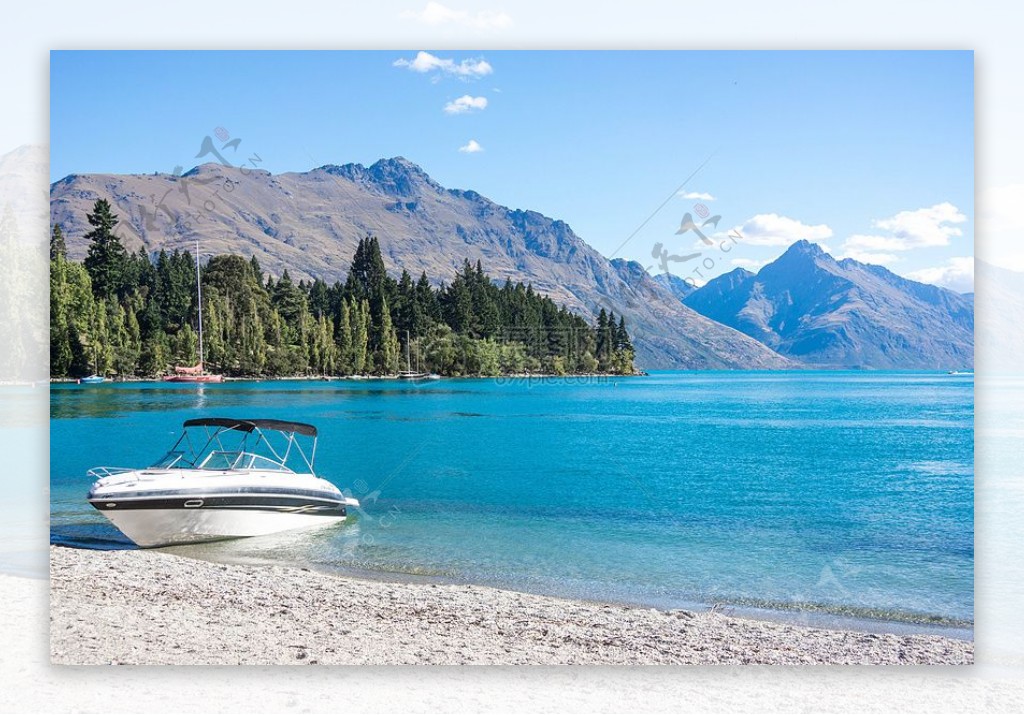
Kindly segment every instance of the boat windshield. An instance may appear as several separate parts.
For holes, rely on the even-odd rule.
[[[316,430],[312,426],[275,420],[235,420],[219,418],[204,418],[187,421],[183,432],[174,447],[151,467],[155,469],[198,469],[220,471],[254,470],[296,473],[313,473],[313,460],[316,444]],[[312,448],[299,444],[298,435],[312,439]]]
[[[245,452],[229,451],[212,451],[199,466],[200,469],[211,470],[252,470],[275,471],[291,471],[282,464],[264,456]]]
[[[161,469],[182,468],[191,468],[195,465],[190,464],[184,459],[185,453],[181,450],[172,450],[151,466],[151,468]]]

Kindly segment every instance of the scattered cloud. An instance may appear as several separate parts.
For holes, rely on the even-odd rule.
[[[877,227],[889,231],[896,237],[918,246],[935,246],[948,245],[950,237],[963,235],[961,230],[947,224],[966,222],[966,216],[955,206],[948,202],[913,211],[903,211],[890,218],[874,222]]]
[[[488,105],[488,101],[486,97],[473,97],[469,95],[464,95],[446,104],[443,111],[449,114],[461,114],[477,110],[484,110]]]
[[[436,72],[466,79],[481,77],[493,73],[493,67],[483,59],[468,59],[460,62],[447,58],[441,58],[421,50],[412,60],[401,58],[393,62],[393,66],[406,68],[412,71],[424,74]]]
[[[798,220],[776,214],[775,213],[755,215],[740,226],[734,227],[733,231],[737,231],[742,234],[744,243],[752,245],[767,246],[788,246],[797,241],[803,239],[813,242],[820,242],[832,236],[833,232],[831,228],[825,224],[813,225],[807,225]]]
[[[974,288],[974,257],[954,257],[949,259],[945,265],[908,272],[906,277],[916,281],[937,285],[961,293],[972,292]]]
[[[731,260],[731,265],[756,273],[765,265],[771,261],[767,260],[758,260],[746,258],[735,258]]]
[[[962,231],[952,224],[963,223],[968,219],[957,207],[947,201],[933,206],[912,211],[903,211],[889,218],[874,221],[872,226],[887,233],[881,234],[861,234],[850,236],[843,246],[848,252],[859,251],[904,251],[925,247],[949,246],[951,237],[962,236]]]
[[[848,250],[838,257],[840,259],[849,258],[862,263],[876,265],[888,266],[901,260],[899,256],[889,253],[880,253],[856,250]]]
[[[439,26],[447,24],[452,24],[479,29],[499,29],[512,25],[512,19],[507,13],[500,11],[481,11],[473,13],[462,10],[456,10],[440,3],[431,1],[420,11],[405,11],[401,13],[401,18],[412,20],[428,26]]]
[[[690,200],[715,201],[715,197],[708,193],[704,192],[680,192],[679,196],[684,199]]]
[[[477,153],[483,151],[483,147],[474,139],[470,139],[467,144],[459,147],[458,151],[464,153]]]

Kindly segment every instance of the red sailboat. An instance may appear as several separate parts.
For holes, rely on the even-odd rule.
[[[206,373],[204,369],[202,306],[202,298],[200,272],[199,242],[197,238],[196,245],[196,273],[198,308],[198,334],[199,362],[194,366],[175,366],[173,375],[164,376],[164,380],[171,382],[196,383],[219,383],[223,381],[223,375]]]

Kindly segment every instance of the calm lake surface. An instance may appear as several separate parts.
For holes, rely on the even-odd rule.
[[[85,501],[90,466],[145,466],[158,459],[176,438],[183,420],[199,416],[268,417],[314,423],[320,430],[316,471],[363,501],[363,508],[347,524],[327,530],[168,549],[183,555],[228,562],[283,563],[358,574],[475,583],[549,594],[674,608],[724,602],[743,609],[811,613],[972,628],[974,608],[973,377],[933,373],[737,372],[664,372],[638,378],[515,380],[464,379],[415,384],[392,381],[241,382],[201,386],[143,383],[90,386],[54,385],[51,391],[51,542],[94,548],[131,548],[131,544]]]

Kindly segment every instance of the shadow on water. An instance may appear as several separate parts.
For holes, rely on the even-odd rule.
[[[473,394],[469,386],[458,388],[434,384],[418,385],[395,381],[384,381],[369,385],[358,383],[284,381],[276,382],[242,381],[209,385],[186,385],[154,381],[83,385],[63,383],[51,385],[51,418],[114,418],[127,412],[180,411],[191,396],[193,409],[242,407],[250,405],[255,393],[262,400],[282,398],[288,401],[299,399],[306,405],[331,404],[344,400],[370,397],[407,399],[412,396],[434,397]]]
[[[52,525],[50,531],[50,544],[65,547],[94,550],[134,550],[139,548],[111,525],[101,523],[89,524],[70,524]]]

